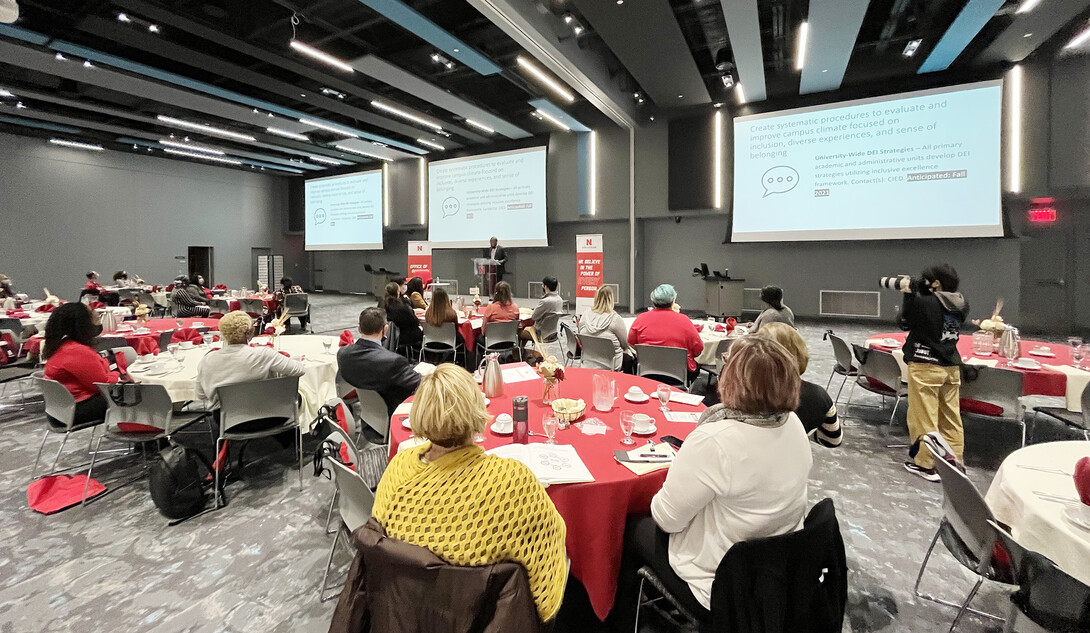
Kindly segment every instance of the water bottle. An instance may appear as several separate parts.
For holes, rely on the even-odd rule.
[[[513,426],[513,443],[528,444],[529,440],[528,415],[528,396],[517,396],[513,398],[513,408],[512,412]]]

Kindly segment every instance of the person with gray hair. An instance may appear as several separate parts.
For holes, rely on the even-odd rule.
[[[704,345],[692,324],[691,320],[674,309],[677,293],[671,284],[661,284],[649,294],[654,308],[637,316],[629,330],[627,339],[630,346],[640,344],[684,348],[687,352],[687,366],[690,382],[699,372],[695,358],[703,351]]]
[[[761,290],[760,297],[762,302],[769,306],[761,312],[750,328],[749,333],[756,333],[762,325],[776,322],[783,323],[791,327],[795,327],[793,311],[783,303],[783,291],[780,287],[773,285],[766,285]]]

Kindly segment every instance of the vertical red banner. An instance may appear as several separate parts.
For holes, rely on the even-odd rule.
[[[577,265],[576,274],[576,313],[581,314],[592,307],[595,294],[598,288],[604,283],[603,272],[603,240],[601,234],[577,235],[576,240]]]
[[[422,278],[426,284],[432,279],[432,248],[430,242],[424,241],[408,241],[408,271],[407,278],[411,279],[418,276]]]

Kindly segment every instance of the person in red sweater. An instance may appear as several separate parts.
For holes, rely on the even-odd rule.
[[[102,286],[98,282],[99,276],[97,272],[92,270],[85,274],[88,281],[87,281],[84,288],[85,292],[96,294],[101,294],[104,290]]]
[[[482,331],[486,331],[488,322],[503,322],[518,321],[520,317],[519,306],[512,300],[512,293],[510,285],[506,282],[501,281],[495,285],[492,302],[487,305],[483,311],[483,320]]]
[[[108,362],[91,347],[98,333],[91,310],[83,303],[67,303],[56,308],[51,314],[46,324],[46,335],[41,355],[47,361],[43,377],[60,382],[76,399],[75,424],[104,419],[107,408],[107,402],[94,383],[117,383],[121,379],[117,373],[110,371]],[[51,417],[49,422],[60,424]]]
[[[628,331],[628,343],[633,346],[639,344],[686,348],[690,383],[699,372],[695,358],[703,351],[704,345],[692,324],[691,320],[673,309],[677,294],[672,285],[662,284],[649,294],[653,304],[653,309],[638,315]]]

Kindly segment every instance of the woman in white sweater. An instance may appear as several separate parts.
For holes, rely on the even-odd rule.
[[[801,528],[806,514],[808,474],[812,464],[811,448],[803,426],[793,411],[798,404],[800,383],[796,361],[782,345],[763,337],[744,337],[733,345],[718,384],[722,403],[705,410],[696,429],[685,439],[662,488],[651,501],[652,518],[630,519],[626,535],[626,570],[649,564],[664,583],[696,612],[709,616],[711,590],[716,570],[730,546],[741,541],[785,534]],[[625,610],[636,596],[627,597]]]
[[[622,318],[614,309],[615,301],[612,288],[608,286],[602,286],[597,289],[592,308],[581,316],[577,330],[580,335],[588,335],[607,338],[613,342],[614,354],[612,367],[602,367],[602,369],[622,370],[628,373],[633,373],[631,370],[634,363],[635,353],[632,347],[627,342],[628,331]]]

